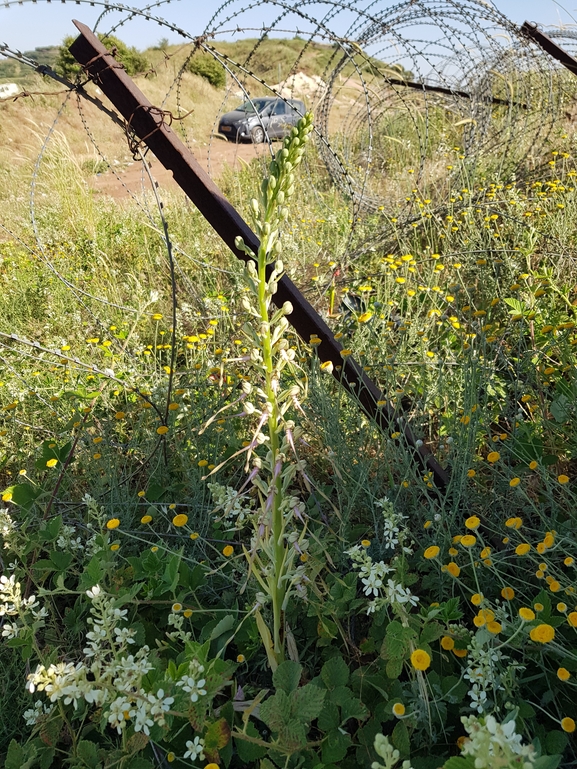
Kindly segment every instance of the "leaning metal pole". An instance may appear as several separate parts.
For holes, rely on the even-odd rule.
[[[193,155],[164,120],[166,113],[152,104],[138,88],[119,63],[87,26],[75,20],[80,35],[70,47],[71,53],[82,66],[88,77],[95,81],[125,119],[127,132],[131,132],[151,150],[164,167],[172,172],[174,179],[236,256],[246,262],[248,257],[236,247],[235,240],[239,235],[254,253],[258,252],[259,242],[257,237],[199,164]],[[431,472],[437,489],[445,489],[450,478],[425,445],[417,442],[406,420],[387,401],[384,395],[359,364],[350,357],[342,358],[341,353],[342,348],[327,325],[285,274],[280,281],[273,300],[279,308],[288,300],[294,308],[288,319],[301,338],[308,342],[314,334],[321,340],[318,350],[319,359],[333,362],[333,373],[341,385],[352,394],[364,412],[383,430],[395,424],[398,431],[402,433],[412,452],[421,465]]]
[[[521,33],[533,40],[545,50],[550,55],[575,75],[577,75],[577,60],[540,30],[534,22],[525,21],[520,29]]]

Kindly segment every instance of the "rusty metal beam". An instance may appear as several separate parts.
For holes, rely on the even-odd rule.
[[[577,60],[538,28],[537,23],[526,21],[520,28],[520,32],[534,41],[553,58],[560,62],[560,63],[575,75],[577,75]]]
[[[164,120],[163,111],[153,106],[95,34],[84,24],[73,21],[81,34],[70,47],[70,51],[89,77],[96,82],[127,122],[127,126],[150,149],[165,168],[171,171],[175,180],[235,255],[245,262],[249,258],[235,247],[235,238],[240,235],[255,254],[260,243],[257,237],[199,164],[193,155]],[[394,423],[397,430],[403,433],[407,443],[422,466],[431,471],[437,488],[444,489],[449,482],[449,475],[439,464],[425,445],[418,445],[410,428],[400,414],[387,403],[384,395],[359,364],[350,357],[344,360],[340,355],[342,348],[327,325],[287,276],[282,276],[273,299],[277,307],[289,300],[294,308],[288,319],[301,338],[307,342],[314,333],[321,339],[318,354],[321,361],[333,361],[335,377],[355,398],[365,413],[384,431]]]

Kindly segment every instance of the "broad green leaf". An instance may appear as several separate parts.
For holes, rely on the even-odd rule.
[[[348,734],[344,734],[337,729],[330,731],[322,744],[321,754],[323,763],[337,763],[344,758],[352,742],[351,738]]]
[[[547,733],[544,742],[545,753],[554,754],[562,754],[567,746],[569,741],[569,739],[566,733],[559,730],[552,730]]]
[[[341,705],[341,716],[343,724],[351,718],[361,721],[365,720],[369,715],[368,709],[366,707],[360,700],[352,696],[350,699]]]
[[[402,672],[403,668],[403,659],[388,659],[386,666],[386,672],[387,676],[391,679],[398,679]]]
[[[12,496],[11,501],[15,504],[27,510],[31,508],[35,500],[39,497],[42,492],[42,490],[27,483],[21,483],[23,484],[18,484],[12,487]]]
[[[289,717],[290,711],[290,703],[289,696],[281,689],[271,696],[260,705],[260,718],[274,731],[279,732]]]
[[[279,740],[284,749],[293,752],[300,750],[306,746],[307,740],[307,733],[305,724],[296,720],[292,720],[285,724],[279,733]]]
[[[276,690],[282,689],[288,695],[297,689],[302,673],[302,666],[292,660],[288,660],[281,663],[273,673],[273,683]]]
[[[341,657],[333,657],[324,664],[321,671],[321,677],[327,689],[333,689],[339,686],[346,686],[349,679],[349,670],[347,665]]]
[[[429,644],[440,638],[444,632],[443,626],[436,622],[428,622],[423,628],[420,635],[419,643],[420,647],[424,644]]]
[[[38,761],[38,769],[49,769],[51,768],[55,753],[55,748],[43,745],[41,748],[38,748],[37,763]]]
[[[225,615],[216,625],[213,629],[210,635],[210,641],[216,640],[218,638],[231,630],[235,627],[236,621],[235,617],[232,615]]]
[[[208,724],[204,735],[205,747],[206,750],[212,753],[219,750],[224,747],[230,739],[230,728],[225,718],[220,718],[218,721]]]
[[[540,758],[536,759],[533,765],[533,769],[557,769],[562,759],[562,755],[552,755],[550,756],[541,756]]]
[[[292,693],[290,697],[291,705],[291,718],[307,723],[318,717],[322,710],[326,692],[318,687],[308,684]]]
[[[62,522],[62,517],[59,515],[46,522],[46,526],[42,531],[45,541],[51,541],[55,540],[58,536],[61,528]]]
[[[29,744],[23,748],[16,740],[12,739],[9,745],[4,765],[4,769],[30,769],[35,762],[37,752],[35,747]]]
[[[76,754],[77,756],[85,765],[91,769],[97,769],[99,762],[98,758],[97,745],[93,742],[85,740],[81,740],[78,744]]]
[[[447,760],[443,766],[443,769],[474,769],[474,757],[470,756],[465,757],[452,757]]]
[[[401,758],[407,758],[410,752],[410,739],[407,726],[404,721],[399,721],[396,725],[391,736],[391,741],[394,747],[398,749],[401,755]]]
[[[127,769],[154,769],[154,765],[146,759],[141,757],[134,757],[127,765]]]
[[[181,560],[181,553],[175,553],[170,557],[165,569],[163,576],[163,581],[169,586],[169,590],[173,592],[178,584],[179,576],[179,568]]]
[[[333,729],[337,729],[341,722],[339,710],[336,705],[329,701],[330,702],[325,702],[322,710],[318,718],[317,724],[319,729],[324,732],[327,732]]]
[[[404,627],[399,623],[395,621],[390,623],[387,628],[386,636],[381,649],[381,657],[388,659],[404,659],[409,656],[410,646],[411,642],[416,641],[417,635],[413,629],[408,627]]]
[[[73,555],[71,553],[58,551],[54,551],[49,554],[50,560],[57,570],[61,572],[66,570],[70,565],[73,559]]]

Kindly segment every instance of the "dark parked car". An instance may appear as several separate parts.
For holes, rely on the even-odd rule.
[[[261,97],[246,102],[234,110],[223,115],[219,123],[218,132],[231,141],[239,141],[246,140],[261,144],[265,139],[284,138],[297,123],[299,119],[305,112],[305,106],[302,101],[290,99],[285,101],[277,98]]]

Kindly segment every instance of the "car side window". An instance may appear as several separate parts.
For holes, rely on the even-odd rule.
[[[281,101],[280,101],[276,103],[273,113],[275,115],[282,115],[286,114],[286,106],[285,102]]]
[[[305,112],[304,105],[302,102],[298,101],[289,102],[290,114],[296,117],[298,117]]]

